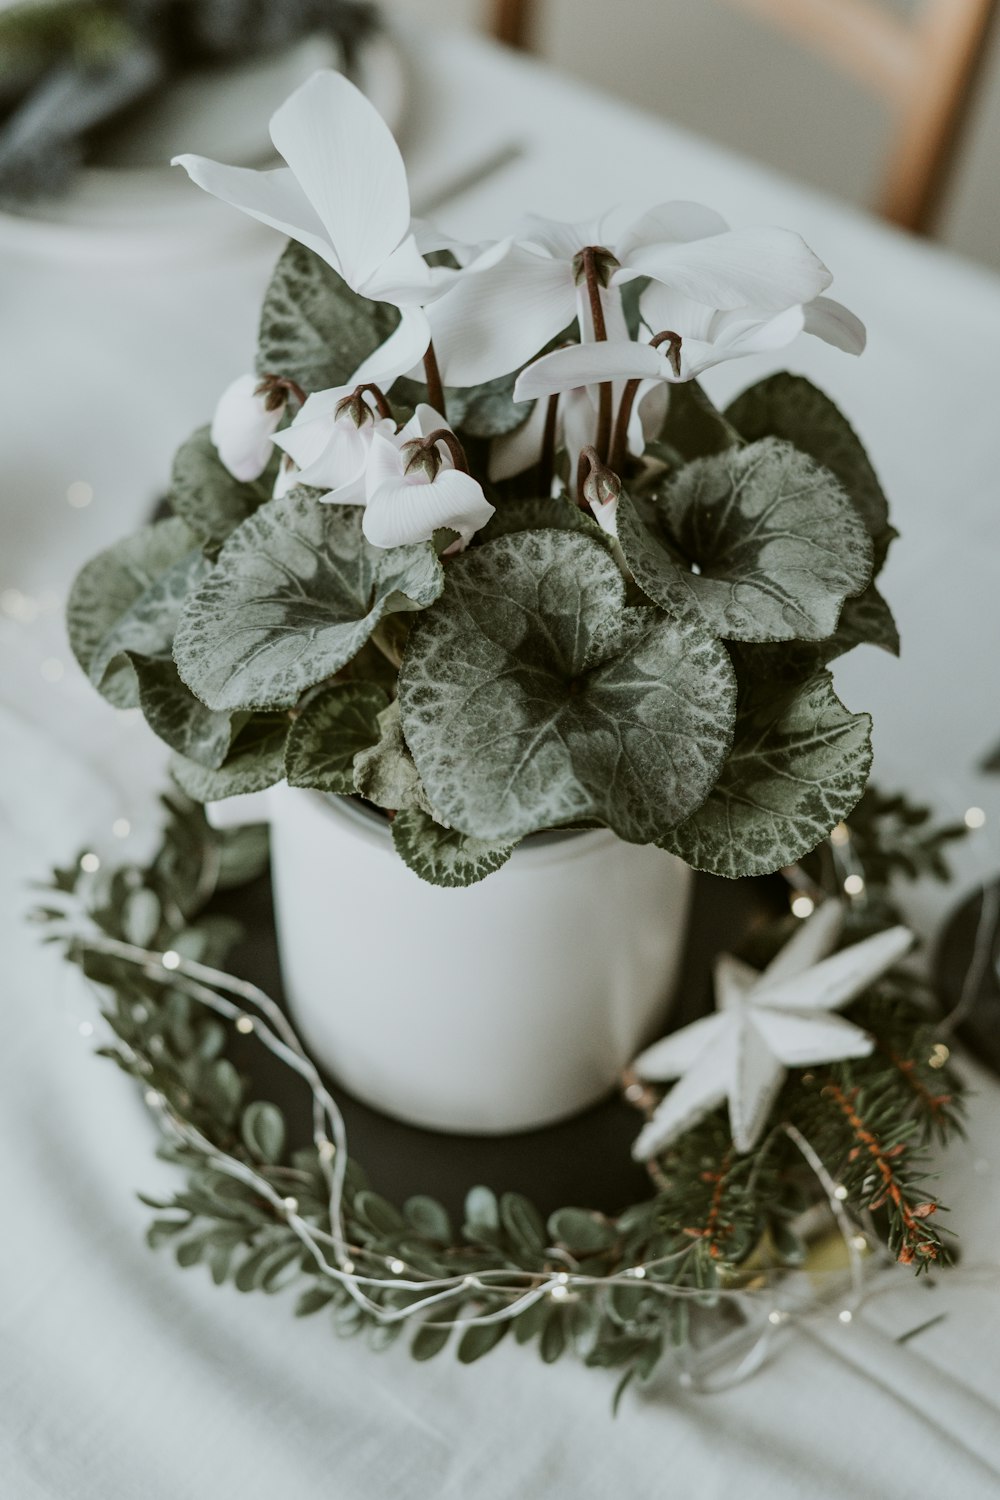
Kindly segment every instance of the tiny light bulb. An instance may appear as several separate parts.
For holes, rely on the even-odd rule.
[[[131,831],[131,826],[129,820],[125,818],[117,818],[112,825],[112,832],[115,837],[120,839],[124,839],[128,837]]]
[[[179,968],[181,963],[181,957],[175,950],[167,950],[162,954],[161,959],[162,967],[168,970],[175,970]]]
[[[773,1325],[778,1325],[784,1321],[785,1314],[779,1309],[772,1309],[768,1315],[768,1321]]]
[[[842,822],[837,824],[831,832],[830,836],[830,842],[836,846],[841,847],[847,844],[850,840],[850,834],[846,825]]]
[[[865,888],[865,883],[863,877],[858,874],[851,874],[846,877],[844,881],[843,886],[845,893],[850,896],[856,896],[861,894]]]
[[[341,1265],[341,1270],[348,1275],[352,1275],[355,1269],[353,1261],[348,1258],[343,1261]]]
[[[287,1196],[282,1201],[283,1206],[288,1213],[293,1214],[297,1212],[299,1207],[298,1200],[293,1196]]]
[[[94,497],[94,489],[88,482],[81,480],[71,482],[66,491],[66,500],[71,507],[80,509],[85,508],[91,503]]]
[[[986,813],[981,807],[973,806],[967,809],[964,815],[964,821],[967,827],[971,830],[978,829],[984,826],[986,819]]]
[[[321,1160],[328,1162],[334,1157],[336,1148],[331,1140],[324,1138],[319,1141],[317,1146],[318,1154]],[[246,1017],[241,1019],[249,1020],[252,1018]]]
[[[397,1258],[390,1258],[387,1263],[389,1268],[392,1273],[398,1275],[402,1274],[405,1269],[405,1263],[401,1260]]]
[[[937,1069],[944,1067],[950,1058],[950,1050],[946,1044],[942,1043],[936,1043],[932,1048],[928,1061],[930,1067]]]
[[[642,1264],[633,1268],[631,1273],[635,1279],[642,1279],[646,1277],[646,1268]]]
[[[94,852],[89,852],[82,855],[80,859],[80,868],[86,873],[96,873],[100,868],[101,863],[99,857]]]
[[[792,899],[791,904],[791,909],[792,913],[796,918],[804,919],[810,916],[813,912],[815,908],[815,904],[810,896],[803,894],[799,894]]]
[[[868,1242],[865,1236],[861,1234],[858,1234],[850,1237],[850,1244],[852,1248],[858,1251],[863,1251],[867,1248]]]
[[[554,1299],[560,1300],[565,1299],[568,1294],[566,1286],[561,1284],[556,1284],[551,1289],[550,1295]]]
[[[565,1272],[559,1272],[556,1277],[557,1283],[564,1285],[568,1284],[569,1280],[569,1275]]]
[[[78,1032],[81,1037],[88,1037],[92,1035],[94,1030],[93,1024],[86,1020],[79,1023]]]
[[[842,1309],[838,1314],[839,1321],[844,1324],[848,1324],[852,1321],[853,1315],[849,1309]]]
[[[150,1108],[158,1107],[163,1098],[157,1090],[151,1089],[146,1091],[144,1096],[145,1102]]]
[[[845,1201],[848,1197],[848,1189],[842,1184],[835,1187],[833,1196],[839,1201]]]
[[[253,1018],[247,1015],[240,1015],[235,1022],[236,1030],[242,1034],[251,1034],[254,1030],[254,1022]]]

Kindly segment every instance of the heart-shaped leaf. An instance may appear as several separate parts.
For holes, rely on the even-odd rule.
[[[670,386],[667,410],[658,440],[676,453],[685,461],[722,452],[741,443],[741,434],[735,428],[728,416],[719,412],[707,394],[695,379]]]
[[[172,658],[153,658],[128,653],[138,681],[140,706],[148,724],[163,741],[179,754],[212,769],[220,768],[229,753],[234,731],[233,716],[207,708],[182,682]]]
[[[443,827],[418,806],[397,812],[392,824],[392,836],[396,851],[411,870],[428,883],[443,887],[462,887],[472,885],[498,870],[511,856],[516,844],[484,841]]]
[[[826,469],[785,442],[767,440],[694,461],[665,481],[657,496],[655,529],[645,528],[627,504],[619,506],[619,536],[624,555],[640,587],[665,609],[682,612],[695,608],[708,627],[723,638],[743,641],[820,640],[834,633],[845,598],[862,592],[872,578],[872,542],[843,488]]]
[[[320,504],[314,492],[299,488],[263,506],[226,540],[214,569],[188,601],[175,638],[174,655],[182,678],[210,708],[228,710],[294,706],[303,691],[335,673],[356,655],[386,611],[420,609],[436,599],[443,585],[442,569],[430,543],[387,549],[374,548],[363,536],[361,507]]]
[[[125,653],[131,651],[149,658],[170,658],[172,639],[186,596],[210,570],[197,537],[180,518],[171,518],[143,528],[92,558],[74,579],[67,606],[67,626],[70,643],[78,662],[94,684],[111,703],[121,708],[138,706],[139,696],[134,670]]]
[[[714,791],[699,809],[660,843],[696,868],[731,878],[769,873],[793,863],[817,846],[853,808],[863,793],[871,765],[870,716],[850,713],[836,696],[830,674],[824,670],[803,683],[790,686],[765,678],[741,685],[735,741]]]
[[[633,842],[651,842],[689,815],[708,795],[730,746],[735,702],[735,680],[728,657],[718,642],[691,617],[676,621],[649,607],[626,607],[623,577],[604,548],[583,536],[555,530],[521,532],[471,550],[450,562],[445,593],[434,609],[415,619],[399,676],[403,731],[436,814],[463,832],[488,841],[511,842],[531,832],[595,819]]]
[[[566,496],[562,494],[548,497],[521,497],[499,500],[493,515],[478,535],[477,542],[482,543],[517,532],[552,528],[571,531],[591,537],[610,550],[613,540],[598,524],[589,511],[585,511]]]
[[[426,793],[403,735],[398,699],[394,699],[378,716],[376,742],[358,752],[353,766],[353,788],[358,794],[379,807],[391,810],[417,808],[429,813],[431,809]]]
[[[238,481],[223,465],[206,426],[199,429],[178,449],[174,459],[169,500],[172,509],[200,536],[210,543],[220,543],[238,526],[271,497],[281,454],[276,447],[272,461],[259,479],[249,482]]]
[[[309,700],[293,723],[288,740],[285,759],[287,779],[291,786],[313,788],[332,794],[349,794],[354,792],[354,757],[377,741],[379,734],[378,715],[388,704],[387,694],[377,685],[361,682],[349,682],[325,689]]]
[[[265,296],[259,325],[257,369],[260,374],[275,374],[296,381],[308,394],[348,383],[356,368],[389,337],[401,320],[397,308],[360,297],[316,254],[293,240],[280,257]]]
[[[229,756],[222,766],[216,769],[209,768],[181,755],[171,757],[170,772],[182,791],[197,802],[208,802],[263,790],[281,781],[285,775],[284,760],[289,724],[286,716],[261,716],[250,721],[237,737]]]
[[[726,409],[725,417],[749,442],[770,436],[788,441],[800,451],[811,456],[836,476],[855,505],[876,545],[876,559],[880,566],[893,532],[889,524],[887,501],[867,454],[852,426],[830,399],[805,378],[782,371],[747,389]]]

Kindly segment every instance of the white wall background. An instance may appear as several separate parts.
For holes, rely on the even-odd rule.
[[[537,38],[541,55],[562,69],[853,202],[867,204],[877,183],[888,121],[884,108],[862,89],[776,31],[727,6],[723,0],[538,0]],[[956,250],[1000,269],[1000,24],[990,46],[973,113],[939,222],[937,235]],[[488,9],[486,0],[383,0],[385,11],[412,19],[467,26],[479,26]],[[919,0],[883,0],[887,7],[904,13],[917,7]],[[670,196],[669,184],[662,184],[664,198]]]

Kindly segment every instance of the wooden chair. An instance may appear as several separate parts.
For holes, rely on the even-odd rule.
[[[1000,0],[924,0],[915,19],[906,21],[872,0],[725,0],[729,5],[747,11],[785,31],[856,78],[888,103],[894,120],[893,135],[875,208],[888,220],[914,231],[926,233],[932,223],[969,111],[991,24],[1000,8]],[[493,34],[511,46],[526,48],[530,43],[533,0],[493,0]]]

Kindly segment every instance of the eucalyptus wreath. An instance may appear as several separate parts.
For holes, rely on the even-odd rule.
[[[478,1186],[469,1193],[461,1225],[425,1194],[395,1205],[371,1188],[361,1165],[351,1159],[336,1103],[278,1006],[256,986],[222,970],[240,925],[212,910],[212,897],[260,878],[267,865],[267,828],[213,829],[199,806],[171,793],[161,847],[147,867],[101,868],[91,852],[54,873],[38,918],[100,991],[113,1040],[100,1051],[138,1082],[163,1131],[161,1154],[184,1171],[185,1183],[171,1198],[142,1198],[156,1213],[147,1233],[151,1247],[170,1246],[180,1267],[202,1266],[217,1284],[230,1282],[241,1292],[297,1289],[296,1315],[327,1314],[339,1335],[364,1333],[376,1349],[407,1333],[413,1358],[426,1361],[452,1342],[460,1362],[474,1362],[506,1337],[534,1345],[547,1363],[573,1348],[591,1366],[621,1369],[620,1391],[672,1359],[683,1366],[709,1331],[758,1324],[763,1342],[814,1298],[795,1274],[808,1259],[802,1228],[820,1211],[846,1248],[832,1285],[859,1300],[865,1257],[893,1258],[920,1272],[947,1262],[951,1253],[939,1223],[941,1205],[927,1184],[927,1149],[960,1130],[961,1092],[929,995],[920,982],[898,969],[874,984],[846,1012],[878,1042],[871,1056],[790,1073],[756,1150],[736,1151],[725,1109],[715,1110],[649,1163],[651,1195],[612,1218],[579,1205],[562,1207],[545,1219],[525,1196]],[[872,791],[851,823],[790,878],[817,900],[842,892],[845,868],[868,872],[864,894],[849,906],[843,940],[848,945],[891,912],[889,875],[940,865],[942,847],[956,830],[933,828],[926,810]],[[313,1100],[313,1142],[294,1148],[282,1109],[256,1093],[253,1073],[233,1062],[233,1044],[239,1038],[267,1046],[301,1077]],[[780,948],[797,919],[791,915],[755,932],[745,956],[760,965]],[[626,1096],[651,1110],[656,1094],[625,1078]]]

